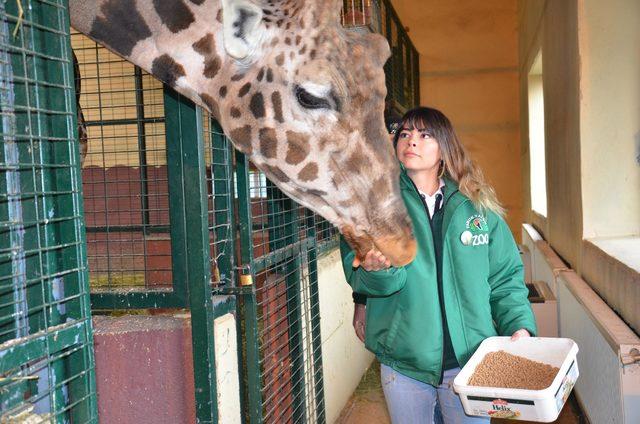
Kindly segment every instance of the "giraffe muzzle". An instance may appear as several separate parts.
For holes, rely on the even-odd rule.
[[[397,267],[409,264],[414,258],[416,254],[416,246],[417,246],[415,238],[409,233],[398,236],[383,237],[372,240],[375,246],[391,263],[391,265]]]
[[[349,245],[354,249],[358,263],[363,262],[367,253],[373,249],[380,251],[391,263],[391,265],[397,267],[409,264],[415,257],[417,244],[410,231],[397,235],[381,237],[374,239],[365,234],[360,235],[356,235],[352,227],[347,224],[340,229],[342,234]]]

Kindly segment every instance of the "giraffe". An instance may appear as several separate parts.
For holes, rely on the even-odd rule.
[[[218,120],[235,147],[242,152],[285,193],[300,204],[318,213],[338,228],[361,260],[372,247],[378,249],[397,267],[413,260],[416,248],[411,222],[399,192],[399,167],[385,130],[383,116],[386,91],[383,66],[391,53],[387,41],[381,35],[347,32],[339,23],[341,0],[70,0],[70,18],[73,27],[159,79],[207,110]]]

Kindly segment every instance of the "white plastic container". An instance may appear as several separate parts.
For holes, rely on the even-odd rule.
[[[489,417],[518,419],[541,422],[551,422],[557,419],[579,375],[577,360],[578,345],[572,340],[565,338],[547,338],[537,337],[523,338],[512,342],[509,337],[490,337],[483,341],[477,350],[454,380],[454,389],[460,396],[465,412],[470,415]],[[559,371],[549,388],[541,390],[531,390],[469,386],[468,382],[478,365],[487,353],[500,350],[532,360],[558,367]]]

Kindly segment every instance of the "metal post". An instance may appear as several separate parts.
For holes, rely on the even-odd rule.
[[[255,286],[251,285],[244,290],[242,295],[244,318],[244,342],[246,350],[246,366],[248,391],[247,395],[248,401],[248,416],[250,424],[259,424],[263,423],[262,412],[262,406],[259,335],[258,330],[258,314],[256,300]],[[249,186],[249,162],[242,153],[236,151],[236,170],[238,194],[238,208],[240,251],[240,262],[244,271],[253,277],[252,272],[253,247],[251,219],[251,210]]]
[[[175,113],[167,113],[167,139],[179,141],[179,155],[172,149],[168,155],[168,162],[175,164],[176,170],[181,169],[182,183],[179,198],[184,219],[181,223],[171,221],[171,227],[182,227],[177,230],[182,232],[187,253],[185,273],[180,276],[188,282],[188,295],[191,313],[196,411],[197,423],[217,423],[217,415],[215,367],[213,329],[213,314],[207,213],[208,209],[202,121],[202,111],[191,102],[183,98],[172,90],[168,90],[165,96],[166,107]],[[179,138],[169,137],[169,132],[179,132]]]

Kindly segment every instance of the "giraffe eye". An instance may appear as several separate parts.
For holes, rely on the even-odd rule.
[[[300,86],[296,86],[295,90],[295,94],[298,102],[301,106],[307,109],[331,109],[331,103],[327,99],[318,97],[310,93]]]

